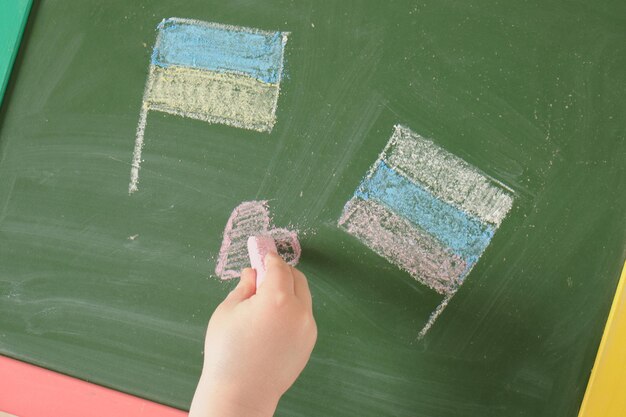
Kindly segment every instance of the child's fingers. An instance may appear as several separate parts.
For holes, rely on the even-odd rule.
[[[227,300],[235,302],[240,302],[251,297],[256,291],[256,271],[251,268],[246,268],[242,270],[239,283],[230,293],[227,297]]]
[[[295,293],[297,298],[301,300],[312,310],[312,298],[309,287],[308,282],[304,274],[296,268],[292,267],[292,271],[294,278],[294,287]]]
[[[264,259],[266,271],[263,283],[260,287],[263,292],[269,291],[287,294],[294,294],[294,280],[291,268],[280,256],[274,253],[268,253]]]

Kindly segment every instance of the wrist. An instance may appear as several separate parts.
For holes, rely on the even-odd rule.
[[[226,383],[214,380],[215,378],[208,377],[203,374],[201,377],[196,391],[190,412],[190,417],[272,417],[276,409],[280,396],[267,395],[258,390],[253,390],[240,384]],[[205,410],[198,413],[199,409]],[[191,411],[196,411],[193,415]]]

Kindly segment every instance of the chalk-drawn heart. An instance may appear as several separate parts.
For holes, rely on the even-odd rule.
[[[242,203],[234,209],[229,218],[223,234],[223,239],[216,266],[215,274],[223,280],[239,277],[242,269],[250,265],[247,248],[247,241],[249,236],[269,235],[275,240],[278,252],[289,265],[295,266],[299,261],[301,249],[296,232],[283,228],[272,228],[267,201],[250,201]]]

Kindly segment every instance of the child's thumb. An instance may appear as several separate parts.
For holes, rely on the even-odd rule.
[[[238,285],[231,292],[228,296],[228,299],[235,302],[239,302],[249,298],[256,293],[256,271],[251,268],[246,268],[242,270],[242,271]]]

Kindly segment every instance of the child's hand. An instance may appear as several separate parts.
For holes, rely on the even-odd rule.
[[[206,336],[203,372],[191,407],[190,416],[215,417],[272,416],[281,395],[292,385],[307,363],[316,340],[317,330],[312,311],[312,301],[306,278],[301,272],[285,263],[279,255],[270,254],[265,259],[266,271],[265,279],[257,290],[255,282],[256,274],[253,269],[248,268],[243,271],[238,285],[217,308],[210,320]]]

